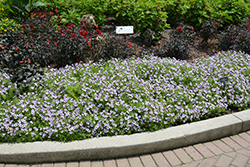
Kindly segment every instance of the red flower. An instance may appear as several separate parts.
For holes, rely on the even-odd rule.
[[[25,46],[27,49],[29,45],[27,44]]]
[[[56,9],[55,7],[55,12],[58,13],[57,7]]]
[[[157,44],[160,45],[161,45],[161,42],[159,40]]]
[[[25,62],[21,61],[19,63],[21,64]]]
[[[83,36],[86,37],[88,36],[88,33],[85,31],[84,30]]]
[[[43,17],[46,17],[47,15],[44,11],[43,13]]]
[[[39,13],[39,17],[43,17],[43,15]]]
[[[211,25],[213,25],[213,22],[211,22]]]
[[[199,31],[202,32],[202,30]]]
[[[145,48],[145,45],[141,46],[144,48]]]
[[[250,28],[250,24],[249,24],[247,25],[245,26],[249,28]]]
[[[57,16],[57,20],[60,20],[61,19],[59,15]]]
[[[87,38],[84,38],[85,43],[87,40]]]
[[[53,42],[55,43],[55,46],[57,46],[57,42]]]
[[[65,34],[60,34],[63,36],[65,36]]]
[[[1,49],[4,49],[4,46],[2,45],[0,45]]]
[[[30,59],[28,57],[28,63],[31,63]]]
[[[236,36],[233,36],[232,38],[233,40],[236,39]]]
[[[194,28],[192,26],[191,30],[194,31]]]
[[[90,35],[89,37],[90,41],[92,38]]]
[[[97,28],[98,28],[98,25],[96,24],[93,25]]]
[[[128,42],[129,47],[131,47],[132,46],[131,42]]]
[[[82,29],[80,32],[81,37],[82,36],[84,35],[84,31]]]
[[[34,34],[34,37],[36,37],[36,34]]]
[[[21,28],[24,28],[25,26],[26,25],[22,25]]]
[[[59,25],[56,26],[60,29],[61,29]]]
[[[30,25],[30,28],[33,29],[35,27],[32,25]]]
[[[49,44],[49,39],[47,39],[47,43]]]
[[[181,32],[182,30],[182,28],[178,28],[178,31]]]
[[[77,62],[80,63],[81,61],[80,57],[79,59],[78,57]]]
[[[76,34],[73,33],[72,36],[74,39],[76,36]]]
[[[100,30],[98,29],[96,29],[96,31],[100,36],[102,34]]]
[[[48,23],[47,19],[46,22],[47,23]]]
[[[61,33],[63,33],[63,30],[61,29],[58,31]]]
[[[69,29],[66,29],[66,33],[69,33]]]
[[[55,13],[51,12],[50,11],[50,15],[53,15]]]
[[[89,47],[91,47],[91,42],[89,40],[88,43]]]
[[[86,24],[88,22],[85,20],[83,20],[83,24]]]

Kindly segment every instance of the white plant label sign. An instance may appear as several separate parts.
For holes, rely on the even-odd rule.
[[[133,26],[116,26],[116,34],[133,34],[134,33]]]

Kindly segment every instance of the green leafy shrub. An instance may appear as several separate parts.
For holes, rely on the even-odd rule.
[[[93,14],[95,16],[95,20],[98,25],[103,25],[104,18],[106,17],[107,12],[108,8],[107,8],[109,4],[109,1],[103,0],[86,0],[85,3],[80,2],[79,5],[79,9],[84,12],[86,12],[83,14]]]
[[[216,1],[218,0],[213,0],[211,4],[211,5],[213,9],[213,16],[215,19],[220,19],[221,23],[221,27],[227,27],[232,24],[235,25],[239,25],[245,18],[249,18],[250,15],[249,4],[247,6],[247,3],[242,0],[222,0]]]
[[[188,4],[180,0],[166,0],[164,4],[164,7],[162,9],[163,12],[167,12],[168,17],[167,19],[167,23],[168,23],[172,26],[170,27],[174,27],[178,26],[178,22],[183,18],[183,14],[186,13],[188,6]]]
[[[161,37],[160,32],[164,31],[165,29],[170,27],[170,25],[166,23],[166,19],[168,18],[167,13],[162,11],[163,5],[164,7],[164,2],[157,1],[156,3],[152,1],[147,1],[147,2],[140,0],[133,2],[122,0],[123,1],[116,0],[114,0],[109,3],[108,9],[109,15],[115,17],[120,23],[120,24],[125,26],[132,25],[134,26],[135,31],[140,32],[140,36],[143,40],[147,34],[144,33],[149,29],[155,33],[154,39],[158,40]]]
[[[1,7],[0,10],[0,33],[4,33],[7,32],[7,29],[13,30],[16,29],[17,26],[19,26],[15,20],[14,19],[10,19],[9,16],[8,10],[4,4],[4,1],[2,0],[0,0]]]
[[[72,0],[61,0],[57,1],[49,0],[42,0],[42,2],[46,3],[46,7],[44,10],[44,12],[48,13],[54,10],[55,8],[57,12],[55,13],[54,17],[51,17],[51,24],[52,22],[55,28],[58,24],[60,26],[65,25],[70,23],[78,25],[80,24],[81,14],[85,13],[84,12],[83,10],[80,10],[79,5],[80,1]],[[61,19],[57,19],[58,16]]]
[[[180,27],[170,33],[170,40],[163,44],[160,48],[156,48],[153,52],[155,56],[162,57],[174,57],[177,59],[184,59],[188,58],[189,45],[193,45],[196,39],[195,33],[193,30],[186,27],[182,28]]]
[[[51,11],[56,8],[57,8],[58,12],[59,17],[60,15],[61,20],[53,20],[55,21],[55,25],[59,25],[60,26],[71,23],[77,25],[79,24],[81,19],[82,15],[87,14],[92,14],[95,16],[95,20],[98,25],[103,25],[103,21],[106,16],[104,13],[105,13],[107,8],[108,2],[103,0],[97,0],[99,1],[93,0],[88,0],[84,1],[85,3],[80,2],[82,1],[76,0],[62,0],[58,1],[46,0],[47,4],[47,11]],[[65,24],[64,22],[63,20],[65,20]]]
[[[9,13],[10,12],[12,16],[18,17],[20,19],[24,19],[28,17],[32,16],[33,10],[41,6],[45,6],[45,4],[39,1],[33,0],[5,0],[3,3],[3,4]]]
[[[213,12],[213,8],[212,8],[210,3],[206,0],[191,0],[185,3],[189,4],[188,5],[187,10],[183,14],[184,18],[184,22],[188,23],[196,29],[200,30],[200,29],[202,22],[206,21],[210,17],[212,12]]]

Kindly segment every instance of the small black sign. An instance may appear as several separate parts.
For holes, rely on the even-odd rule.
[[[228,81],[228,77],[222,77],[221,79],[220,77],[220,82],[223,82]]]

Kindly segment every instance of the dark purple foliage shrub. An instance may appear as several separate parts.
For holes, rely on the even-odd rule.
[[[183,29],[179,27],[174,31],[170,32],[170,40],[163,44],[160,48],[156,48],[153,52],[155,56],[164,57],[174,57],[177,59],[184,59],[188,58],[189,45],[195,44],[194,43],[196,38],[195,33],[192,28],[183,28]]]
[[[134,53],[134,49],[132,46],[131,42],[129,42],[123,39],[119,38],[118,38],[115,36],[105,36],[104,38],[99,41],[97,45],[99,51],[97,57],[96,56],[97,60],[98,60],[102,59],[106,61],[111,59],[112,58],[118,58],[123,59],[132,57]]]
[[[233,25],[231,25],[225,30],[220,33],[219,36],[218,41],[219,39],[219,44],[218,46],[220,50],[225,50],[223,51],[232,50],[239,51],[243,51],[246,53],[250,54],[250,24],[246,24],[246,25],[237,26]]]
[[[18,85],[23,85],[25,88],[32,79],[30,78],[38,73],[43,75],[43,70],[39,67],[45,67],[51,64],[56,64],[58,68],[78,62],[82,61],[85,62],[89,61],[89,55],[94,55],[97,41],[93,40],[102,33],[97,29],[90,30],[84,29],[85,21],[77,27],[73,24],[69,24],[66,28],[65,26],[61,27],[57,26],[56,29],[50,21],[51,16],[55,14],[52,11],[48,14],[44,13],[26,19],[23,25],[15,31],[9,31],[1,36],[0,37],[0,67],[1,71],[7,72],[12,75],[11,81],[20,83]]]
[[[210,17],[209,20],[206,21],[202,23],[201,28],[200,35],[203,39],[202,44],[203,42],[207,43],[208,39],[210,39],[216,36],[217,35],[218,25],[217,21],[214,21],[214,19]]]

